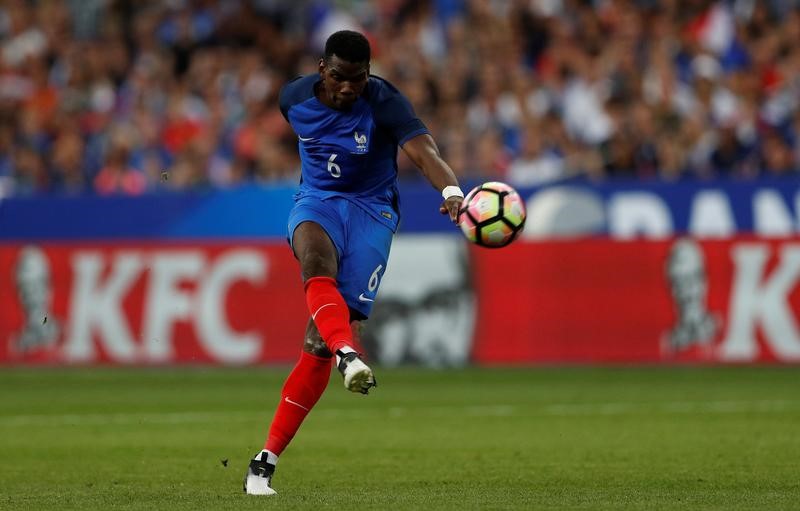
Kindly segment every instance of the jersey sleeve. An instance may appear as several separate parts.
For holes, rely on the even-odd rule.
[[[305,100],[309,94],[307,90],[308,81],[308,77],[299,76],[288,82],[281,88],[279,95],[279,105],[281,113],[288,123],[289,120],[289,109],[293,106]]]
[[[410,102],[396,89],[387,82],[383,81],[379,84],[381,89],[378,94],[373,114],[377,125],[389,131],[401,146],[410,139],[416,136],[429,133],[427,127],[416,115]]]
[[[280,110],[283,116],[287,122],[289,121],[288,112],[291,105],[289,98],[290,94],[289,89],[291,82],[284,85],[281,89],[279,95],[279,104]]]

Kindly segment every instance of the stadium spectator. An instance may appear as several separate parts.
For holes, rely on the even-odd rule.
[[[794,167],[792,149],[783,136],[776,132],[772,131],[764,135],[761,139],[761,146],[759,152],[759,167],[764,173],[776,176],[784,175],[790,173]]]
[[[563,156],[556,150],[552,146],[548,147],[542,135],[542,131],[539,125],[531,123],[523,128],[522,134],[521,149],[518,155],[510,164],[507,175],[509,182],[514,185],[524,186],[540,184],[564,178],[566,169]]]
[[[84,175],[84,143],[77,129],[68,127],[60,130],[58,135],[53,144],[52,153],[52,167],[51,171],[52,181],[52,189],[68,193],[79,193],[87,190]]]
[[[132,168],[127,165],[128,157],[128,151],[123,147],[114,147],[109,153],[104,166],[95,177],[93,181],[94,190],[99,194],[104,195],[117,194],[134,195],[138,195],[143,193],[147,187],[147,183],[143,174],[136,169]]]
[[[296,143],[276,115],[275,93],[288,78],[311,71],[326,35],[342,27],[365,30],[376,51],[372,69],[407,91],[421,118],[433,129],[457,172],[468,178],[522,179],[513,163],[531,160],[528,126],[538,124],[547,153],[563,159],[563,176],[583,175],[596,179],[618,176],[645,177],[795,175],[800,171],[800,138],[797,134],[800,93],[800,1],[678,0],[671,2],[597,2],[497,0],[431,0],[279,2],[248,0],[41,1],[9,0],[0,6],[0,121],[3,125],[0,165],[4,193],[90,190],[113,149],[108,133],[116,125],[131,125],[137,133],[129,143],[126,165],[138,169],[148,191],[162,187],[161,170],[196,164],[192,179],[169,181],[170,187],[231,186],[246,180],[293,181],[299,177],[299,161],[291,147]],[[416,176],[407,163],[400,162],[401,179]],[[552,119],[563,134],[553,137]]]

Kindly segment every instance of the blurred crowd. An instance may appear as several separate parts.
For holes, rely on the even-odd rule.
[[[329,0],[5,0],[0,6],[0,196],[54,191],[138,194],[161,188],[229,187],[247,181],[296,183],[299,177],[298,143],[276,106],[280,85],[296,75],[315,72],[327,35],[347,27],[365,32],[373,45],[372,72],[389,80],[408,96],[438,142],[447,162],[464,179],[501,179],[523,187],[581,175],[594,180],[618,176],[667,179],[725,176],[744,178],[767,175],[800,176],[800,0]],[[400,178],[418,180],[418,173],[400,153]]]

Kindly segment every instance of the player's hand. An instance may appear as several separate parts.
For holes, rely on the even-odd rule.
[[[449,214],[450,218],[453,223],[458,223],[459,212],[461,205],[463,201],[463,197],[457,196],[451,196],[444,201],[440,207],[440,214]]]

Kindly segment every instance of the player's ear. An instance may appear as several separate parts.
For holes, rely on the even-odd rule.
[[[318,67],[318,71],[321,77],[324,73],[325,69],[326,66],[324,57],[319,60]]]

